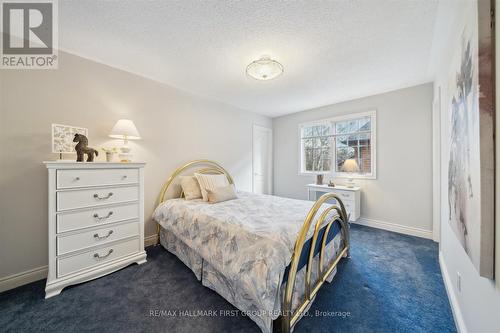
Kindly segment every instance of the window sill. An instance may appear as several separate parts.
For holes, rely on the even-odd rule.
[[[357,175],[355,174],[351,175],[343,173],[335,173],[337,174],[332,174],[333,178],[350,179],[364,179],[373,180],[377,179],[377,176],[372,174],[368,175]]]
[[[311,177],[311,176],[315,177],[317,175],[321,174],[328,178],[329,179],[357,179],[364,180],[362,179],[371,180],[376,180],[377,176],[372,174],[370,175],[351,175],[343,173],[333,173],[329,171],[327,172],[298,172],[298,176],[307,176]]]
[[[299,172],[298,175],[301,176],[313,176],[320,175],[331,176],[331,172],[330,171],[326,171],[324,172]]]

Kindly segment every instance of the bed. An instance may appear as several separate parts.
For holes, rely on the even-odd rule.
[[[308,309],[324,282],[330,282],[336,272],[337,263],[349,254],[349,232],[348,217],[341,200],[332,193],[325,194],[315,202],[248,193],[239,191],[237,199],[212,204],[199,200],[185,200],[176,179],[194,168],[199,173],[225,174],[230,184],[234,184],[232,177],[220,164],[207,160],[196,160],[181,166],[168,179],[162,189],[153,218],[158,224],[159,243],[191,269],[203,285],[214,290],[255,322],[263,332],[281,331],[290,332],[301,317]],[[328,204],[332,199],[335,204]]]

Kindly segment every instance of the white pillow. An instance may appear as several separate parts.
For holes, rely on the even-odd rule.
[[[235,192],[234,185],[229,185],[224,187],[219,187],[214,190],[206,189],[209,203],[216,203],[230,200],[238,198]]]
[[[197,179],[193,176],[181,176],[180,179],[181,179],[180,183],[186,200],[191,200],[195,199],[202,198],[202,195],[200,187]]]
[[[214,191],[217,188],[229,186],[229,182],[224,174],[205,174],[195,173],[194,175],[198,181],[203,199],[203,201],[208,201],[207,189]]]

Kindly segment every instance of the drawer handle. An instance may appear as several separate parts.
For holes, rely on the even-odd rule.
[[[113,253],[113,249],[110,249],[108,253],[105,255],[101,256],[97,253],[94,254],[94,258],[98,259],[102,259],[107,257]]]
[[[113,194],[113,192],[109,192],[107,196],[101,197],[97,194],[97,193],[93,195],[94,198],[98,200],[105,200],[110,198]]]
[[[347,194],[340,194],[344,197],[348,197],[351,195]]]
[[[109,213],[105,216],[100,217],[96,212],[93,216],[93,217],[99,220],[103,220],[109,218],[112,214],[113,216],[113,211],[109,211],[111,212],[107,212]]]
[[[80,180],[80,177],[74,177],[76,178],[73,180],[78,181]]]
[[[123,175],[122,178],[124,180],[128,178],[127,175]]]
[[[105,239],[109,237],[112,233],[113,235],[113,230],[110,230],[107,235],[103,236],[99,236],[99,234],[97,233],[93,235],[93,237],[99,240]]]

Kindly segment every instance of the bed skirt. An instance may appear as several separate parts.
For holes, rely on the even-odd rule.
[[[230,280],[212,266],[207,260],[203,260],[201,256],[172,233],[161,227],[160,234],[160,242],[162,246],[170,252],[178,257],[185,265],[191,269],[197,278],[205,286],[215,291],[256,323],[263,332],[270,333],[273,331],[273,322],[280,314],[281,306],[283,298],[285,284],[283,283],[278,296],[277,294],[273,313],[268,313],[258,309],[242,291],[241,289],[233,285]],[[305,281],[306,269],[305,267],[297,272],[292,308],[295,310],[300,299],[303,299],[305,291]],[[325,262],[328,263],[335,259],[339,250],[343,247],[341,233],[338,233],[333,240],[326,245],[326,250]],[[311,281],[317,281],[317,270],[313,268]],[[327,282],[331,282],[336,273],[336,268],[328,278]],[[313,267],[317,267],[317,255],[313,262]]]

